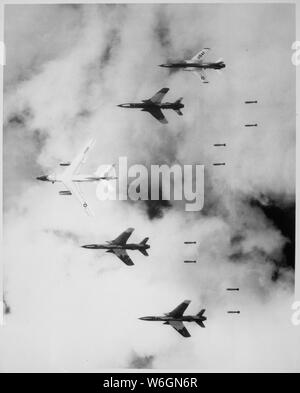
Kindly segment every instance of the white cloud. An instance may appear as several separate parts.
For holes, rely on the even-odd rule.
[[[58,7],[37,8],[25,13],[22,28],[8,30],[7,40],[14,46],[21,40],[21,32],[46,13],[63,33],[62,41],[56,37],[56,32],[40,23],[30,34],[33,43],[14,59],[19,67],[8,64],[7,88],[5,96],[5,120],[28,109],[23,123],[9,122],[5,129],[6,180],[5,253],[5,283],[12,312],[0,337],[2,370],[34,371],[86,371],[129,366],[133,352],[143,357],[154,355],[153,368],[293,368],[296,333],[289,325],[289,309],[292,302],[291,285],[292,273],[283,271],[278,283],[271,282],[273,268],[272,259],[280,259],[286,240],[258,209],[250,208],[246,200],[262,193],[276,194],[286,202],[294,198],[294,157],[295,129],[290,107],[294,104],[294,70],[290,68],[289,47],[292,29],[287,27],[293,15],[293,7],[279,6],[203,6],[132,6],[64,8]],[[97,144],[84,170],[90,171],[126,155],[131,162],[150,164],[161,162],[204,163],[207,167],[207,205],[211,205],[208,214],[185,214],[179,205],[165,213],[163,219],[150,221],[142,205],[122,202],[100,202],[96,200],[94,186],[82,186],[96,213],[96,218],[92,220],[85,216],[73,198],[57,198],[57,186],[33,183],[34,171],[50,170],[61,160],[70,160],[92,134],[97,137]],[[212,57],[224,56],[227,66],[222,77],[209,72],[210,86],[205,86],[188,73],[171,74],[157,67],[168,56],[190,55],[207,45],[213,47]],[[167,326],[148,324],[137,319],[143,315],[167,312],[186,297],[192,299],[191,312],[207,307],[207,330],[189,325],[193,338],[185,341]],[[112,239],[129,226],[136,227],[132,240],[138,241],[150,236],[150,257],[132,253],[136,267],[128,268],[114,257],[81,249],[79,245]],[[168,112],[169,126],[164,128],[147,114],[118,108],[116,104],[148,98],[163,86],[170,87],[169,100],[184,96],[184,117]],[[169,28],[168,49],[160,45],[157,24],[160,19]],[[38,37],[43,28],[56,38],[55,46],[46,50]],[[25,82],[18,82],[22,61],[25,56],[32,70]],[[241,318],[234,324],[225,311],[234,305],[242,308]],[[260,123],[260,128],[250,131],[243,128],[244,121],[254,119]],[[231,285],[240,285],[242,290],[236,299],[224,290]],[[260,106],[243,108],[244,99],[259,97]],[[32,65],[41,45],[43,49],[37,72]],[[197,256],[198,265],[184,265],[182,260]],[[212,144],[227,142],[228,149],[216,151]],[[6,16],[6,24],[16,19],[12,8]],[[214,161],[226,161],[226,168],[211,167]],[[183,241],[198,240],[198,246],[184,246]],[[231,239],[239,234],[243,237],[234,245]],[[68,30],[62,27],[64,20],[68,21]],[[233,261],[232,254],[241,255]],[[41,138],[37,144],[37,129]],[[15,186],[21,180],[22,188]]]

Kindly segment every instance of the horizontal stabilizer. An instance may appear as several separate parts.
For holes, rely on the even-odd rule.
[[[142,245],[146,245],[149,239],[149,237],[147,237],[143,240],[142,240],[140,244]]]
[[[203,309],[196,315],[202,317],[204,314],[206,310],[204,309]]]
[[[148,252],[146,250],[142,249],[138,250],[145,256],[149,256]]]
[[[200,327],[205,328],[206,327],[202,321],[196,321],[196,322]]]
[[[183,116],[183,114],[180,109],[175,109],[176,113],[180,116]]]

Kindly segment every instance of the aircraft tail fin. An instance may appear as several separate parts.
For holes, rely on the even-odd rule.
[[[146,245],[149,239],[149,237],[147,237],[141,241],[140,244],[141,245]]]
[[[142,246],[146,246],[147,243],[149,239],[147,236],[145,239],[140,242],[141,247]],[[146,250],[147,249],[139,249],[139,250],[143,255],[148,256],[149,256],[149,255]]]
[[[179,98],[176,102],[177,103],[181,103],[183,99],[183,97]]]

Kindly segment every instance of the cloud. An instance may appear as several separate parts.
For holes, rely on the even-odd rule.
[[[134,354],[130,362],[129,368],[138,369],[151,369],[154,358],[154,356],[144,356],[144,357]]]
[[[299,339],[296,331],[290,326],[289,315],[293,294],[293,270],[282,266],[287,237],[261,206],[250,202],[256,200],[288,206],[294,203],[295,121],[292,109],[295,102],[295,71],[290,63],[290,44],[294,37],[294,7],[287,5],[131,5],[63,7],[9,6],[6,12],[6,40],[11,48],[22,47],[18,55],[11,49],[5,77],[4,139],[5,203],[5,287],[12,309],[0,338],[0,369],[12,371],[93,371],[105,368],[150,367],[156,368],[281,369],[295,370],[299,357],[294,350]],[[206,166],[205,209],[198,213],[185,213],[181,203],[172,202],[166,209],[151,203],[99,202],[96,198],[94,185],[83,185],[83,190],[96,214],[94,219],[87,218],[73,197],[58,198],[59,188],[50,184],[37,184],[34,178],[44,172],[53,171],[59,162],[71,160],[92,135],[98,141],[83,170],[88,173],[123,156],[128,157],[129,164],[200,163]],[[209,73],[210,85],[205,86],[188,73],[170,73],[156,66],[169,58],[195,55],[203,46],[212,46],[211,60],[223,55],[227,66],[223,75]],[[186,298],[191,298],[190,314],[206,307],[208,318],[206,330],[189,324],[192,339],[184,340],[170,327],[138,321],[139,316],[168,312]],[[103,242],[115,238],[128,227],[136,228],[131,240],[138,242],[149,235],[151,247],[148,259],[139,253],[130,253],[136,265],[129,269],[113,256],[79,248],[82,244]],[[168,112],[169,126],[163,126],[145,113],[117,108],[116,104],[149,98],[164,86],[169,86],[168,100],[184,97],[184,117]],[[243,124],[253,119],[259,123],[259,129],[247,130]],[[245,107],[243,101],[249,98],[257,98],[260,105]],[[238,295],[227,294],[226,288],[233,285],[242,288]],[[228,316],[227,310],[239,306],[241,317]],[[185,265],[183,260],[197,258],[197,265]],[[226,149],[216,149],[213,143],[227,143]],[[15,20],[22,14],[22,24],[14,29]],[[215,161],[226,162],[226,167],[213,167]],[[197,240],[197,245],[183,245],[186,240]],[[52,45],[45,45],[45,35],[51,38]],[[274,269],[279,275],[274,282]]]

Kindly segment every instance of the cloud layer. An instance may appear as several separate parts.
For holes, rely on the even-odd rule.
[[[5,72],[4,143],[5,247],[4,251],[6,300],[11,309],[0,337],[0,369],[12,371],[92,371],[107,368],[147,367],[160,368],[229,369],[297,369],[300,359],[295,350],[300,337],[290,323],[290,307],[293,297],[293,270],[283,266],[284,250],[288,240],[261,207],[270,201],[287,207],[294,203],[295,145],[295,70],[291,63],[290,47],[295,38],[294,7],[287,5],[91,5],[78,7],[64,6],[6,6],[5,29],[8,57]],[[50,184],[36,184],[35,177],[56,167],[58,162],[72,159],[91,136],[96,136],[98,142],[83,170],[88,173],[125,155],[130,162],[147,165],[165,163],[204,164],[206,168],[205,209],[200,213],[186,214],[181,203],[151,205],[155,214],[149,215],[149,203],[97,202],[94,185],[82,187],[97,216],[92,220],[85,216],[74,199],[57,197],[59,188]],[[150,236],[150,257],[131,253],[136,266],[129,270],[112,256],[81,249],[80,245],[113,239],[128,227],[134,227],[133,242]],[[184,340],[168,327],[139,321],[138,316],[166,313],[186,298],[192,299],[191,314],[207,307],[207,329],[189,325],[192,339]],[[207,73],[211,85],[202,85],[196,77],[187,73],[171,73],[156,66],[169,59],[189,58],[206,46],[214,48],[208,58],[214,60],[223,56],[227,66],[223,74]],[[149,98],[162,87],[169,87],[168,101],[184,97],[184,116],[179,118],[176,113],[167,113],[170,125],[162,126],[146,113],[119,109],[116,104]],[[243,312],[240,317],[227,316],[227,309],[238,308]],[[238,295],[225,292],[229,286],[238,286],[242,289]],[[259,129],[245,129],[244,124],[254,121],[259,123]],[[244,106],[245,99],[258,99],[260,105]],[[197,258],[197,265],[184,265],[183,259]],[[213,147],[214,143],[227,143],[226,149]],[[226,162],[226,167],[213,167],[213,162]],[[184,245],[185,240],[196,240],[198,245]]]

